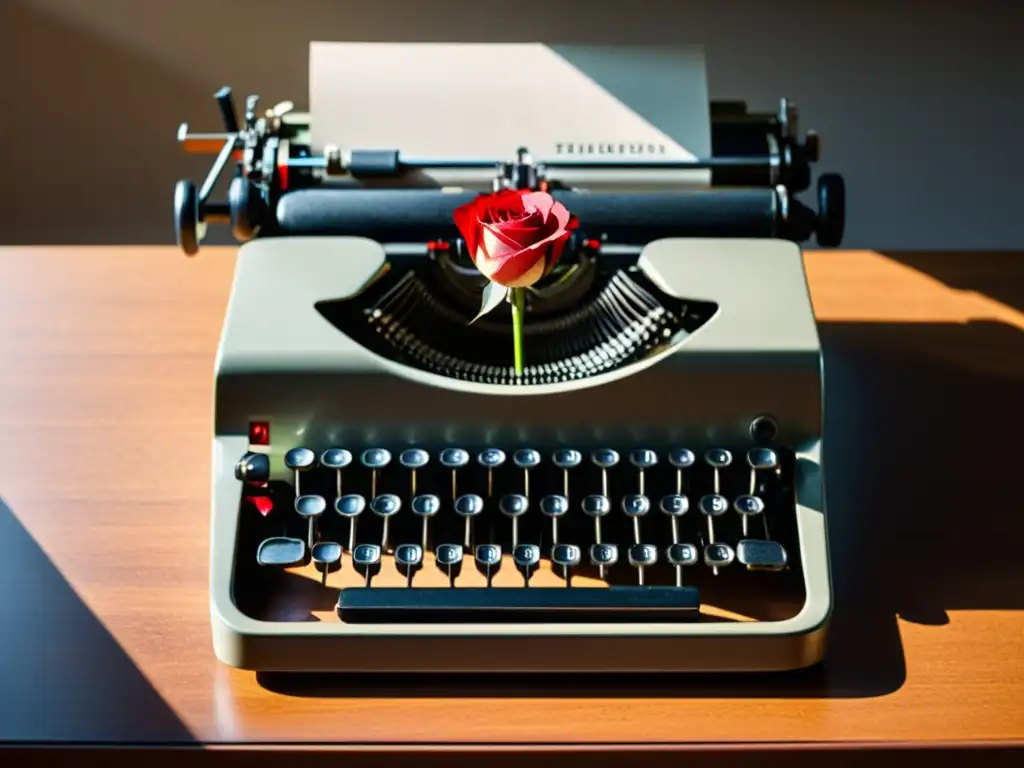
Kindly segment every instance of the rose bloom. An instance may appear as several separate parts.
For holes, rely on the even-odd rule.
[[[550,273],[559,259],[572,232],[578,225],[577,219],[548,193],[529,190],[503,190],[496,193],[479,195],[472,201],[454,210],[454,219],[476,268],[491,281],[510,288],[530,287]]]

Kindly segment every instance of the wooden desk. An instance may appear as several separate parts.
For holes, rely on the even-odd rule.
[[[831,653],[821,668],[777,677],[582,679],[522,676],[461,681],[339,678],[314,680],[233,671],[218,664],[211,651],[207,595],[207,536],[213,359],[233,268],[233,251],[212,249],[191,262],[170,248],[0,248],[0,690],[0,741],[45,743],[234,744],[315,744],[373,751],[391,746],[571,745],[592,750],[649,749],[651,754],[785,748],[802,755],[833,746],[1024,745],[1024,493],[1020,485],[1024,445],[1024,258],[1013,255],[883,255],[867,252],[810,253],[806,261],[826,349],[828,493],[837,598]]]

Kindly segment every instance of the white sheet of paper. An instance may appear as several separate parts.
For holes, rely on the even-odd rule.
[[[345,149],[399,149],[405,157],[513,160],[518,147],[527,147],[536,163],[569,159],[608,161],[692,159],[711,155],[709,100],[703,50],[692,46],[616,46],[473,43],[367,43],[313,42],[310,47],[310,106],[312,142],[316,151],[331,143]],[[642,189],[710,185],[709,170],[661,171],[555,171],[551,174],[564,183],[583,188]],[[429,171],[428,183],[446,186],[487,187],[494,171]]]

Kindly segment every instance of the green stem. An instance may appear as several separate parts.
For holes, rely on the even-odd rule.
[[[511,304],[513,327],[514,351],[514,361],[516,376],[522,376],[523,372],[523,328],[525,309],[525,290],[521,288],[511,288],[512,299]]]

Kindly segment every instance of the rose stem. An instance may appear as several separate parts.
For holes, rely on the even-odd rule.
[[[513,326],[514,350],[514,363],[517,376],[521,376],[523,372],[523,324],[525,308],[525,292],[523,288],[511,288],[512,298],[511,306]]]

